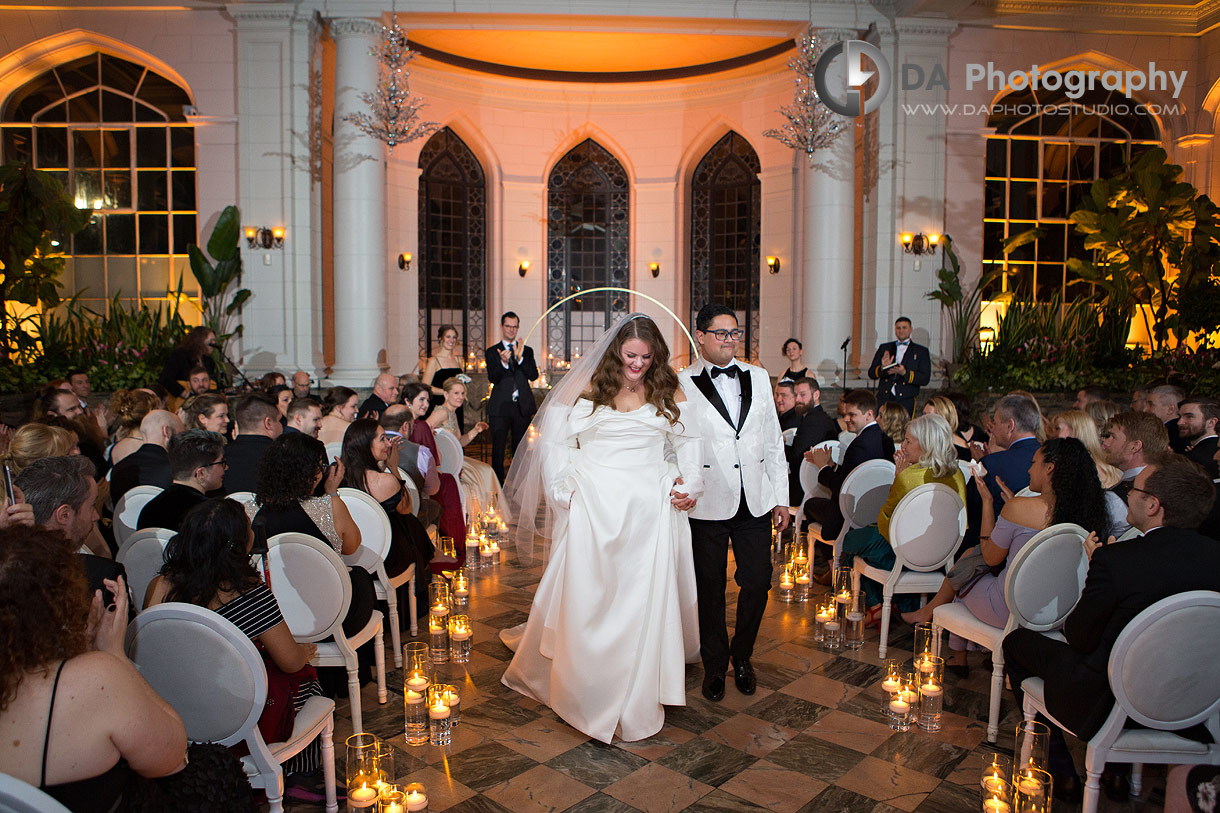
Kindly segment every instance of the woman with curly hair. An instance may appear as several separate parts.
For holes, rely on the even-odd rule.
[[[108,455],[111,465],[115,464],[139,448],[144,442],[140,429],[140,424],[145,416],[152,410],[161,408],[157,397],[147,390],[137,389],[135,390],[119,390],[111,396],[109,410],[114,417],[112,432],[113,443],[108,450]]]
[[[323,400],[322,407],[323,417],[319,425],[318,439],[324,444],[342,442],[345,432],[356,417],[359,404],[359,396],[354,390],[343,386],[336,386],[328,391]]]
[[[457,481],[450,473],[439,473],[440,489],[433,497],[442,507],[442,514],[439,523],[441,535],[454,539],[459,567],[466,562],[465,542],[466,528],[461,496]],[[424,419],[431,408],[430,388],[422,383],[414,382],[407,385],[402,396],[414,419],[408,440],[428,449],[439,467],[440,457],[433,430]],[[453,567],[452,563],[437,562],[432,565],[433,573]]]
[[[228,399],[223,395],[216,393],[204,393],[187,399],[179,410],[185,429],[201,429],[215,433],[227,438],[230,424]]]
[[[189,386],[190,370],[202,366],[214,382],[217,378],[217,371],[212,355],[217,339],[216,333],[208,326],[197,326],[190,330],[179,345],[172,350],[158,379],[158,383],[172,395],[184,398],[191,394]]]
[[[115,602],[106,609],[100,589],[90,597],[81,561],[57,533],[36,529],[0,531],[0,692],[0,770],[39,788],[73,811],[107,811],[149,798],[151,779],[178,773],[187,765],[187,737],[180,716],[150,688],[127,658],[124,649],[128,602],[125,581],[104,581]]]
[[[1084,444],[1074,438],[1052,438],[1047,440],[1035,454],[1029,469],[1031,496],[1010,498],[1004,504],[1000,516],[996,517],[991,492],[976,475],[976,480],[983,507],[978,552],[982,561],[975,567],[974,548],[963,554],[932,601],[915,612],[902,614],[905,621],[912,623],[931,620],[934,607],[953,601],[963,603],[980,621],[1002,628],[1009,616],[1004,590],[1007,563],[1038,532],[1058,523],[1074,523],[1104,539],[1110,534],[1112,524],[1095,463]],[[948,644],[955,655],[946,663],[961,676],[966,673],[966,640],[951,634]]]
[[[906,427],[911,418],[910,413],[901,405],[896,402],[887,402],[879,407],[877,414],[877,422],[882,431],[893,442],[895,449],[902,444],[906,434]]]
[[[458,419],[467,393],[465,380],[470,381],[466,376],[456,376],[443,381],[444,402],[440,406],[435,406],[425,422],[435,430],[444,428],[458,438],[464,448],[480,433],[488,428],[488,423],[479,420],[469,432],[462,433]],[[467,493],[468,501],[472,500],[467,513],[473,516],[478,512],[492,506],[503,506],[502,491],[499,481],[491,465],[464,455],[460,476],[461,482]]]
[[[554,517],[550,558],[524,625],[500,633],[515,655],[501,681],[510,688],[546,704],[573,727],[602,742],[638,740],[653,735],[664,725],[664,704],[685,704],[685,662],[697,657],[698,626],[690,525],[686,513],[701,490],[702,464],[694,417],[683,408],[686,400],[669,362],[669,349],[653,320],[636,313],[611,330],[550,394],[535,422],[541,433],[516,451],[506,486],[519,526],[528,526],[539,512],[529,495],[543,492],[545,507]]]
[[[3,462],[9,467],[14,478],[33,461],[44,458],[80,454],[75,433],[66,428],[39,423],[28,423],[19,427],[13,436],[8,449],[3,456]]]

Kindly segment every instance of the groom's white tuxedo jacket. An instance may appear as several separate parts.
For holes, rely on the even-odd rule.
[[[762,368],[737,361],[741,391],[741,404],[737,425],[731,424],[727,410],[707,371],[711,365],[701,358],[678,374],[687,401],[696,405],[703,456],[703,492],[689,516],[696,520],[727,520],[737,513],[743,489],[750,513],[756,517],[788,502],[788,470],[782,437],[768,373]]]

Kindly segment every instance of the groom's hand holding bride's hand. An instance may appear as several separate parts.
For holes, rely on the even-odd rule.
[[[676,510],[683,511],[688,511],[695,506],[696,500],[689,497],[689,494],[680,492],[675,489],[670,490],[671,504]],[[675,486],[682,484],[684,481],[680,477],[675,479]]]

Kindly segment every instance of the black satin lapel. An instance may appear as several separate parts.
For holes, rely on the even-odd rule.
[[[751,405],[752,391],[752,384],[750,372],[743,368],[739,368],[739,379],[741,391],[741,402],[738,421],[736,428],[739,432],[744,425]]]
[[[726,407],[721,398],[718,391],[712,383],[710,376],[706,370],[697,375],[692,377],[692,381],[727,422],[732,425],[731,419]]]

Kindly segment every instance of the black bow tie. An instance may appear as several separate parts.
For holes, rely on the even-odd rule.
[[[726,375],[734,378],[738,377],[739,368],[735,365],[731,365],[723,368],[713,366],[710,370],[710,375],[713,381],[720,375]]]
[[[909,340],[905,340],[903,341],[897,342],[897,346],[905,346],[909,344]]]

